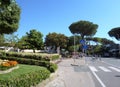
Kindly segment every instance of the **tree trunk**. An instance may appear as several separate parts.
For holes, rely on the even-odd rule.
[[[84,39],[84,35],[82,34],[81,33],[81,38]]]
[[[35,53],[35,49],[33,49],[33,53]]]

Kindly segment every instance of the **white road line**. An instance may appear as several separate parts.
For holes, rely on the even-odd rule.
[[[102,87],[107,87],[105,85],[97,75],[95,72],[95,71],[92,70],[94,69],[93,66],[89,66],[90,69],[93,74],[99,82],[100,83]]]
[[[106,72],[112,72],[110,70],[102,66],[99,66],[100,69]]]
[[[109,67],[109,68],[114,70],[118,72],[120,72],[120,69],[113,67]]]
[[[88,67],[93,71],[96,72],[98,71],[95,67],[91,66]]]
[[[120,68],[120,67],[117,66],[110,63],[108,63],[104,61],[102,61],[102,62],[107,64],[111,66],[118,67],[116,68]]]

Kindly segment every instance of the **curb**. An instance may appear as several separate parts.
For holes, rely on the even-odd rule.
[[[14,70],[19,68],[19,66],[14,66],[16,67],[13,67],[7,70],[1,71],[0,70],[0,74],[4,74],[12,72]]]

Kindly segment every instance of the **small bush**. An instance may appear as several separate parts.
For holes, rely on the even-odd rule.
[[[52,60],[56,60],[60,58],[59,56],[61,55],[53,55],[52,58]]]
[[[47,68],[48,68],[48,69],[51,73],[56,71],[58,67],[57,64],[51,63],[50,64]]]
[[[0,56],[6,57],[6,53],[3,51],[1,51],[0,54]]]

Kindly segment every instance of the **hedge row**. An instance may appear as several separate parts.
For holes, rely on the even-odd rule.
[[[15,57],[24,58],[37,60],[46,61],[54,60],[59,59],[59,56],[61,55],[55,54],[44,54],[44,55],[37,53],[38,54],[34,53],[23,53],[9,52],[1,52],[1,56]]]
[[[26,72],[24,73],[25,72],[22,73],[18,72],[19,70],[17,72],[17,70],[12,73],[7,77],[5,76],[7,75],[0,75],[1,76],[0,81],[0,87],[28,87],[35,86],[36,85],[50,76],[50,72],[45,68],[40,68],[42,69],[37,69],[27,73]],[[1,77],[6,77],[6,79],[4,78]],[[18,75],[14,75],[16,76],[13,75],[16,74]],[[18,74],[16,73],[20,73]]]
[[[21,64],[34,65],[46,67],[50,72],[55,72],[56,68],[57,70],[57,65],[49,62],[50,61],[42,61],[31,59],[20,58],[14,57],[2,57],[1,55],[0,59],[13,60],[14,60]]]

